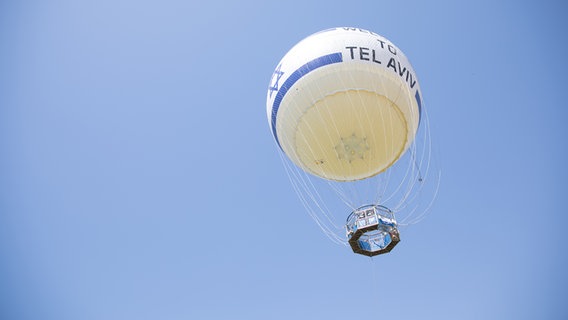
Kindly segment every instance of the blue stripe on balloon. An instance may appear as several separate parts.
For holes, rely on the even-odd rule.
[[[275,98],[272,109],[271,123],[273,135],[279,147],[282,149],[281,145],[280,145],[276,130],[276,123],[278,110],[283,99],[290,88],[299,80],[304,76],[316,69],[330,64],[342,62],[342,52],[338,52],[322,56],[308,62],[293,72],[281,86]]]
[[[415,96],[417,102],[419,114],[419,126],[421,121],[422,106],[421,102],[422,103],[420,95],[418,90],[417,89]]]

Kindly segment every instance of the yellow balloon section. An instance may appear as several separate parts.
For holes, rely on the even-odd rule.
[[[401,155],[407,139],[406,121],[397,107],[385,97],[369,91],[349,90],[330,95],[314,103],[303,115],[299,120],[293,140],[293,147],[303,168],[318,176],[334,180],[344,180],[361,179],[372,176],[382,171],[393,163]]]

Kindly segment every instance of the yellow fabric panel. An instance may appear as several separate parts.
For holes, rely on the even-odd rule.
[[[281,141],[285,144],[293,148],[295,153],[304,169],[314,174],[331,180],[348,181],[363,179],[377,174],[383,171],[398,159],[405,148],[407,141],[408,127],[404,116],[396,104],[385,97],[374,92],[363,90],[348,90],[331,94],[316,102],[304,112],[298,120],[295,133],[285,137],[294,141]]]

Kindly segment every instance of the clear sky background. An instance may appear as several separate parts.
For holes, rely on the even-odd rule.
[[[135,319],[568,319],[568,254],[566,237],[567,125],[566,96],[568,10],[564,1],[206,1],[163,0],[5,1],[0,2],[0,319],[114,320]],[[318,30],[342,26],[362,27],[384,35],[408,55],[420,80],[442,175],[439,197],[427,219],[402,231],[402,241],[391,254],[370,259],[329,241],[308,216],[289,183],[266,120],[265,100],[270,78],[279,59],[298,41]]]

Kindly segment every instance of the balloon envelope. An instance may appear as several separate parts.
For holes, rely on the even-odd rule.
[[[286,54],[277,66],[270,81],[267,97],[267,112],[270,128],[280,148],[294,164],[309,173],[328,180],[349,181],[365,179],[381,173],[397,161],[413,142],[419,124],[422,103],[419,84],[414,70],[401,50],[385,38],[366,30],[355,28],[335,28],[316,33],[301,41]]]

